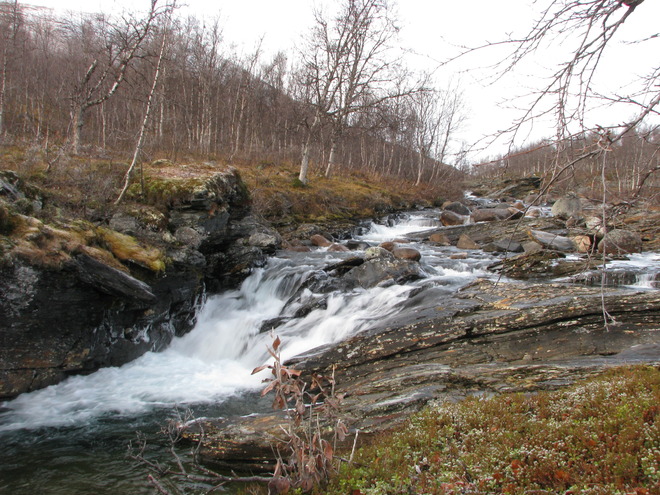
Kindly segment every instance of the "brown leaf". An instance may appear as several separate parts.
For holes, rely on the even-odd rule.
[[[274,351],[277,351],[281,343],[279,336],[278,335],[274,341],[272,346]]]
[[[263,397],[275,388],[279,382],[276,380],[272,380],[269,384],[269,385],[264,388],[261,393],[262,398]]]
[[[282,409],[284,409],[285,405],[284,401],[280,395],[276,395],[272,405],[272,408],[277,410]]]
[[[272,479],[268,484],[269,493],[276,494],[284,494],[288,493],[291,487],[291,482],[286,478],[282,477],[278,477]]]
[[[271,366],[269,365],[264,365],[254,368],[251,374],[253,375],[260,372],[264,370],[264,369],[271,368]]]
[[[324,454],[326,458],[328,461],[332,461],[333,457],[333,449],[331,445],[328,441],[324,440],[322,442]]]

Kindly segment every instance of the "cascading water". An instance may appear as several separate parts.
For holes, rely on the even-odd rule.
[[[448,254],[456,248],[415,245],[423,254],[423,268],[429,277],[411,284],[333,292],[323,295],[324,304],[315,306],[302,317],[294,317],[301,306],[319,296],[303,286],[309,276],[348,255],[320,250],[312,253],[284,253],[270,260],[266,267],[254,271],[237,290],[209,297],[199,315],[195,328],[188,334],[175,340],[165,352],[148,354],[120,368],[106,368],[88,376],[73,377],[57,385],[21,396],[2,405],[0,411],[0,440],[4,445],[0,461],[0,491],[17,494],[22,493],[141,493],[145,474],[122,457],[135,428],[154,432],[177,407],[193,407],[196,413],[217,414],[248,413],[261,406],[254,401],[262,377],[250,375],[252,369],[268,360],[266,349],[272,338],[262,327],[269,322],[279,319],[276,331],[283,341],[283,357],[288,358],[320,345],[336,342],[360,330],[376,326],[388,317],[406,309],[404,304],[413,290],[423,285],[443,286],[451,292],[478,276],[486,276],[485,266],[493,261],[492,256],[474,251],[468,260],[450,260]],[[437,213],[414,214],[390,228],[376,224],[361,240],[379,242],[437,226]],[[123,491],[117,489],[119,485],[132,487]]]

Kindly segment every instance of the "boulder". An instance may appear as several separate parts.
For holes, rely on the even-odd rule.
[[[540,217],[541,215],[541,211],[537,208],[531,208],[527,211],[526,215],[527,217],[536,218]]]
[[[522,243],[523,250],[526,254],[530,254],[537,253],[543,250],[543,246],[537,242],[533,241],[529,241]]]
[[[440,221],[443,226],[451,226],[462,225],[466,223],[465,221],[467,217],[448,210],[445,210],[440,215]]]
[[[559,199],[552,205],[551,212],[553,216],[566,220],[572,217],[582,217],[582,207],[580,199],[574,193],[570,193]]]
[[[345,246],[341,244],[336,243],[332,243],[328,248],[329,253],[330,252],[349,252],[350,250]]]
[[[586,235],[577,235],[572,238],[577,248],[577,251],[581,253],[587,253],[593,251],[593,242],[591,237]]]
[[[467,206],[460,202],[451,202],[447,204],[443,205],[443,209],[448,212],[452,212],[461,216],[466,216],[470,215],[471,211]]]
[[[641,237],[637,232],[621,229],[608,231],[598,245],[598,252],[604,254],[617,255],[641,252],[642,248],[642,241]]]
[[[524,215],[521,211],[514,208],[503,208],[499,207],[497,208],[484,208],[476,210],[472,213],[471,217],[474,222],[489,222],[513,219],[521,218]]]
[[[333,243],[321,234],[315,234],[311,236],[310,240],[312,244],[313,245],[319,247],[328,247]]]
[[[367,260],[383,258],[386,259],[393,259],[394,255],[390,251],[380,246],[369,247],[365,252],[365,259]]]
[[[483,246],[483,251],[488,252],[509,252],[520,253],[524,251],[523,246],[518,242],[514,240],[510,239],[504,239],[500,240],[496,240]]]
[[[574,241],[570,238],[547,232],[529,229],[528,233],[532,240],[537,242],[549,249],[567,252],[572,252],[577,250],[577,247]]]
[[[429,240],[431,243],[442,246],[449,246],[451,245],[451,241],[449,239],[445,234],[441,233],[435,233],[430,235]]]
[[[369,259],[359,266],[349,271],[343,278],[344,281],[351,285],[359,286],[365,288],[369,288],[381,285],[402,284],[425,277],[418,262],[407,260],[392,258],[381,257]]]
[[[456,247],[460,249],[470,250],[474,250],[479,249],[479,245],[474,242],[468,235],[462,234],[459,238]]]
[[[393,254],[395,258],[399,259],[415,261],[420,261],[421,257],[421,253],[417,250],[413,248],[405,247],[399,247],[392,250],[392,254]]]
[[[391,241],[387,241],[382,243],[378,246],[390,252],[397,247],[397,243]]]

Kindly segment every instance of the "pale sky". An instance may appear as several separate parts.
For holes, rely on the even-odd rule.
[[[402,47],[418,55],[410,55],[410,64],[417,70],[432,70],[457,51],[456,44],[473,46],[504,39],[509,33],[524,34],[528,30],[542,1],[522,0],[495,1],[491,0],[398,0]],[[557,60],[556,47],[548,47],[518,71],[493,84],[489,84],[494,72],[486,68],[503,57],[503,52],[485,50],[436,72],[441,84],[451,80],[463,89],[469,112],[469,118],[459,137],[469,143],[508,127],[521,110],[511,108],[512,104],[505,102],[518,95],[527,93],[540,84],[538,77],[554,67],[553,60]],[[180,16],[190,12],[198,17],[220,18],[226,43],[236,45],[239,51],[251,52],[260,38],[264,37],[262,48],[269,54],[279,50],[292,53],[302,34],[307,32],[312,23],[312,6],[321,4],[332,5],[336,0],[178,0],[186,7],[180,8]],[[601,62],[600,83],[610,91],[624,90],[632,77],[648,73],[648,67],[658,67],[659,38],[652,44],[646,44],[644,49],[637,50],[622,43],[608,49],[609,56]],[[89,12],[146,9],[150,0],[27,0],[26,3],[58,9]],[[646,0],[627,21],[620,33],[627,40],[639,39],[657,33],[660,16],[660,0]],[[613,114],[611,110],[591,112],[594,122],[604,126],[617,124],[632,114]],[[553,135],[552,122],[538,122],[520,140],[535,139]],[[501,141],[488,150],[478,153],[479,157],[506,151],[506,143]],[[524,107],[524,100],[515,100],[515,106]]]

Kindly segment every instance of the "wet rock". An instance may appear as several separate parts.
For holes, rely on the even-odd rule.
[[[332,264],[322,269],[326,272],[340,277],[352,269],[363,264],[365,261],[365,259],[360,257],[352,257],[337,263]]]
[[[416,261],[420,261],[421,257],[421,253],[417,250],[413,248],[399,247],[392,250],[394,257],[398,259]]]
[[[468,235],[464,234],[459,237],[456,247],[460,249],[473,250],[479,249],[479,245],[474,242]]]
[[[444,234],[440,233],[435,233],[430,235],[428,240],[432,243],[437,245],[444,246],[450,246],[451,242],[448,237]]]
[[[350,240],[346,241],[345,245],[349,250],[354,251],[356,250],[363,251],[370,247],[370,244],[363,241]]]
[[[365,252],[365,260],[380,259],[393,259],[394,256],[391,251],[381,246],[376,246],[368,248]]]
[[[452,202],[443,205],[443,209],[447,212],[451,212],[456,214],[462,217],[465,216],[469,216],[471,212],[467,206],[460,202]]]
[[[627,230],[619,229],[608,231],[598,245],[598,252],[606,254],[615,255],[627,254],[641,252],[642,248],[642,241],[641,237],[638,233]]]
[[[413,261],[400,259],[379,257],[377,258],[369,259],[359,266],[349,271],[342,279],[351,285],[367,288],[383,285],[396,284],[404,284],[408,282],[422,278],[425,276],[419,264]]]
[[[445,226],[449,226],[462,225],[466,223],[467,217],[453,212],[448,210],[445,210],[440,215],[440,220],[441,224]]]
[[[475,222],[490,222],[520,218],[523,216],[522,212],[513,208],[483,208],[474,211],[471,215],[472,220]]]
[[[421,309],[409,320],[366,330],[340,343],[309,352],[286,363],[308,375],[312,373],[334,373],[338,393],[346,393],[342,405],[342,417],[350,426],[364,433],[381,432],[397,424],[432,400],[457,400],[476,393],[521,392],[555,389],[601,369],[621,364],[657,362],[660,349],[660,299],[653,293],[627,290],[572,286],[564,284],[516,284],[478,280],[438,306],[436,297],[433,308]],[[203,460],[229,464],[236,458],[242,463],[250,462],[250,450],[257,439],[283,420],[281,416],[274,414],[235,419],[215,426],[213,421],[205,421],[204,430],[211,433],[202,442]],[[265,463],[269,455],[263,444],[254,454],[254,460]],[[603,305],[616,322],[604,330]]]
[[[559,199],[552,205],[551,210],[552,215],[558,218],[566,220],[572,217],[582,217],[582,205],[580,199],[574,194],[570,193]]]
[[[255,232],[249,236],[248,240],[248,244],[251,246],[260,248],[267,252],[273,252],[277,249],[281,247],[282,240],[280,236],[275,232]]]
[[[310,237],[310,242],[311,240],[312,245],[319,247],[328,247],[333,243],[325,237],[319,234],[315,234]]]
[[[201,245],[205,238],[205,236],[193,228],[186,226],[178,228],[174,234],[175,239],[179,242],[196,250]]]
[[[379,247],[386,250],[390,252],[397,247],[397,242],[387,241],[380,244]]]
[[[341,244],[336,243],[332,243],[328,248],[329,253],[330,252],[346,252],[350,251],[347,247]]]
[[[539,243],[534,241],[529,241],[522,243],[523,251],[527,254],[532,254],[537,253],[543,250],[543,246]]]
[[[531,239],[549,249],[567,252],[573,252],[577,250],[575,242],[570,238],[548,232],[533,230],[529,230],[528,232]]]
[[[524,251],[523,246],[518,242],[513,240],[507,239],[502,240],[497,240],[493,242],[487,244],[482,247],[483,251],[488,252],[506,252],[519,253]]]

